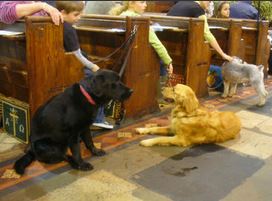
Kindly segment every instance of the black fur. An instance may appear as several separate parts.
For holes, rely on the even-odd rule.
[[[14,167],[16,172],[20,174],[24,173],[26,167],[31,164],[32,161],[37,160],[46,163],[57,163],[63,161],[68,161],[73,168],[83,170],[89,170],[93,169],[92,164],[83,161],[80,151],[80,141],[81,139],[93,155],[101,156],[106,153],[101,149],[98,149],[94,146],[89,128],[96,116],[98,107],[107,103],[112,99],[122,101],[126,99],[131,95],[132,91],[121,82],[117,73],[109,70],[98,70],[92,77],[86,78],[68,88],[62,93],[52,98],[39,108],[34,115],[31,122],[30,147],[26,154],[16,161]],[[80,84],[94,100],[96,104],[94,105],[90,104],[80,90]],[[66,153],[69,147],[71,150],[72,156],[68,156]]]

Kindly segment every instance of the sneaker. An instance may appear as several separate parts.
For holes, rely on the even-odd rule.
[[[98,123],[94,123],[91,125],[98,127],[109,129],[113,129],[113,125],[112,125],[105,121],[105,122]]]

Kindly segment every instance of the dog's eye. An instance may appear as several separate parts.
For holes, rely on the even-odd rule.
[[[116,84],[114,83],[112,83],[111,86],[112,89],[115,89],[116,88]]]

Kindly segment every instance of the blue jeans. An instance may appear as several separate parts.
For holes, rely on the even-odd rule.
[[[166,76],[168,74],[167,70],[164,65],[162,61],[160,61],[160,76]]]
[[[222,71],[221,67],[214,65],[210,65],[209,71],[208,72],[207,83],[209,88],[212,88],[216,90],[216,91],[223,92],[224,90],[224,85],[223,80]]]
[[[94,123],[103,123],[105,120],[104,107],[102,106],[98,108],[98,112],[95,121],[94,119]],[[85,67],[84,68],[84,74],[85,78],[88,77],[89,77],[93,76],[93,72],[89,69]]]

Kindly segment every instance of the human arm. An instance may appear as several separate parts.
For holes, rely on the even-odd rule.
[[[33,2],[35,3],[25,4],[17,4],[16,7],[16,12],[17,16],[19,19],[25,16],[28,16],[40,11],[41,10],[42,10],[49,14],[51,17],[54,24],[59,25],[60,21],[63,22],[63,18],[60,12],[55,8],[48,4],[44,2]]]
[[[226,60],[231,61],[233,60],[233,58],[225,53],[223,51],[219,45],[216,39],[210,31],[209,26],[207,22],[207,17],[205,15],[201,15],[200,17],[199,15],[199,19],[203,19],[204,21],[204,38],[207,42],[208,41],[212,48],[214,48],[218,54],[220,54],[222,58]]]
[[[224,53],[220,46],[219,45],[217,41],[218,40],[214,40],[208,43],[220,54],[222,58],[228,61],[232,61],[233,59],[232,57]]]
[[[95,64],[90,61],[83,56],[80,49],[77,50],[72,52],[81,63],[88,68],[94,72],[95,72],[100,69],[99,68],[96,64]]]
[[[150,26],[149,35],[149,42],[155,50],[158,55],[164,64],[167,68],[168,73],[170,73],[170,75],[173,71],[172,60],[163,44],[161,42],[158,38],[153,29]]]
[[[37,13],[40,15],[47,15],[47,13],[50,15],[53,21],[56,25],[59,25],[59,22],[64,20],[63,19],[61,13],[55,8],[51,6],[46,3],[39,2],[27,3],[23,3],[19,1],[2,1],[0,4],[0,21],[7,24],[11,24],[15,22],[17,20],[23,17],[31,15],[35,13]]]

